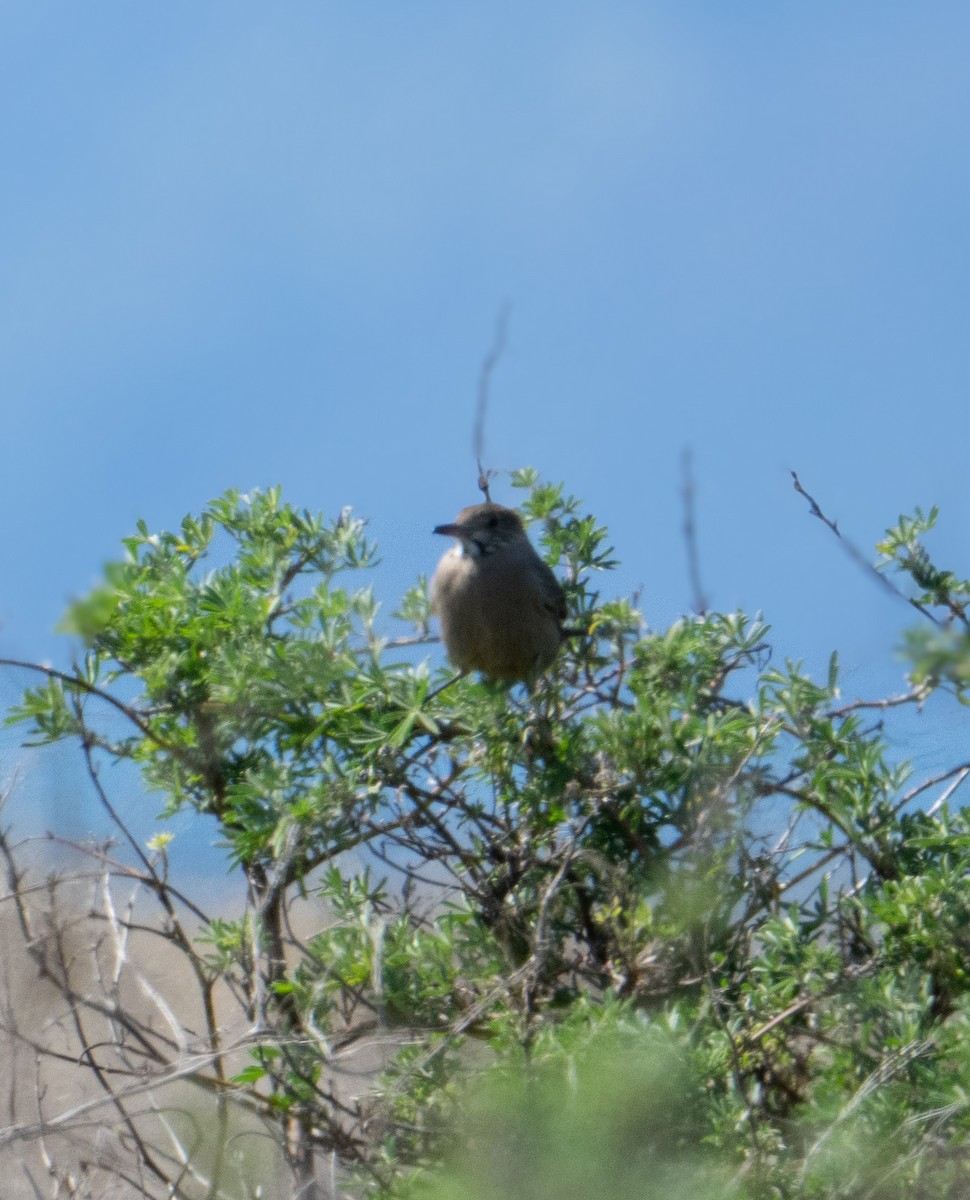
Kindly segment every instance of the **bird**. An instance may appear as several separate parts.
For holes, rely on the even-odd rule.
[[[433,533],[456,538],[456,543],[439,561],[430,585],[431,609],[438,616],[448,657],[463,675],[474,670],[498,682],[530,682],[550,667],[567,632],[562,628],[567,612],[563,590],[555,574],[532,546],[516,510],[490,502],[464,507],[453,522],[435,526]]]

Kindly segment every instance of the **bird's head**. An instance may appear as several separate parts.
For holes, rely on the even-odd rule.
[[[436,526],[432,532],[458,539],[466,552],[475,557],[491,553],[503,546],[526,536],[521,520],[514,510],[495,503],[485,503],[466,507],[460,511],[454,522]]]

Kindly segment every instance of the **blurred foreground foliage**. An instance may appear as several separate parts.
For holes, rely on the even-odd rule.
[[[532,693],[464,678],[435,693],[449,673],[426,669],[429,617],[423,581],[404,598],[397,617],[413,631],[391,639],[371,589],[356,580],[376,559],[362,522],[345,513],[332,522],[286,505],[277,491],[225,495],[171,534],[140,527],[98,590],[72,607],[64,624],[85,646],[73,672],[46,670],[12,715],[38,743],[74,738],[129,851],[98,852],[112,879],[137,882],[158,905],[154,919],[104,909],[115,944],[146,927],[183,955],[201,1016],[174,1035],[171,1015],[95,1008],[111,1037],[88,1033],[93,1004],[41,938],[29,948],[47,978],[58,978],[87,1069],[107,1092],[148,1196],[366,1195],[415,1198],[560,1197],[928,1198],[964,1196],[970,1144],[970,826],[952,799],[970,770],[970,757],[919,780],[887,750],[887,722],[910,720],[935,691],[966,701],[970,583],[934,566],[923,544],[937,513],[903,518],[880,545],[878,569],[902,581],[923,625],[908,635],[909,683],[902,695],[844,701],[835,656],[824,682],[772,660],[768,626],[741,613],[692,616],[651,632],[632,601],[601,598],[602,574],[614,564],[606,533],[564,490],[520,472],[524,516],[567,587],[572,625],[586,629]],[[169,816],[189,806],[211,816],[248,889],[244,910],[215,914],[170,875],[165,836],[140,847],[104,788],[102,766],[130,760]],[[227,1106],[243,1107],[276,1136],[288,1169],[285,1185],[230,1166],[246,1152],[242,1136],[208,1137],[204,1166],[158,1129],[144,1087],[180,1077],[200,1083],[227,1131]],[[3,846],[24,930],[34,918],[9,836]]]

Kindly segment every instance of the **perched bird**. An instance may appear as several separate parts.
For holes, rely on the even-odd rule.
[[[462,672],[476,670],[495,680],[511,682],[531,680],[551,665],[565,636],[563,627],[566,611],[564,595],[557,577],[534,549],[515,510],[493,503],[484,503],[463,508],[453,523],[439,525],[432,532],[456,538],[456,545],[442,557],[431,582],[431,610],[438,615],[448,656]]]

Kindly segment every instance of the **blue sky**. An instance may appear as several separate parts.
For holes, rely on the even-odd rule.
[[[970,573],[968,302],[970,298],[970,9],[964,4],[549,3],[195,4],[32,3],[0,11],[0,370],[2,414],[0,654],[66,663],[72,647],[52,630],[67,601],[92,585],[138,517],[167,528],[226,488],[281,483],[289,501],[333,513],[348,504],[369,518],[384,555],[373,584],[388,608],[443,549],[429,531],[476,497],[470,433],[478,374],[501,304],[511,305],[509,347],[494,375],[485,456],[496,467],[532,465],[578,494],[609,527],[623,567],[603,590],[623,594],[642,584],[646,619],[660,629],[690,606],[679,491],[682,449],[693,451],[702,574],[714,607],[765,612],[781,649],[818,669],[839,648],[848,695],[901,685],[893,650],[910,615],[864,578],[790,488],[789,468],[866,551],[900,512],[939,503],[942,523],[933,545],[946,565]],[[11,701],[21,682],[5,673],[0,698]],[[8,766],[23,762],[9,736],[2,741]],[[964,727],[948,717],[947,738],[965,739]],[[514,499],[500,477],[494,498]]]

